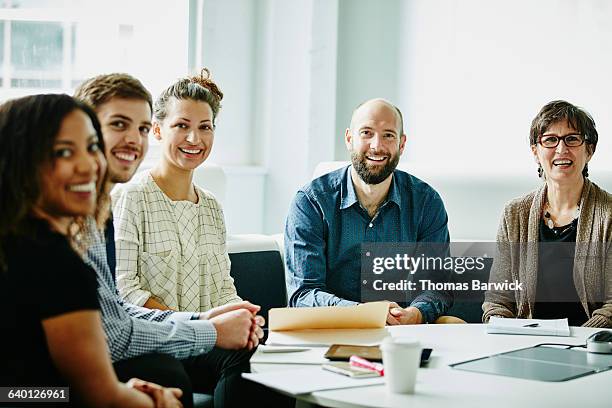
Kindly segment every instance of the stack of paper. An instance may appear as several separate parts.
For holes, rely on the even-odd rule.
[[[531,335],[554,336],[570,336],[570,331],[567,318],[563,319],[553,319],[549,320],[537,319],[519,319],[492,317],[486,326],[486,333],[493,334],[512,334]]]
[[[385,380],[384,377],[353,378],[323,370],[321,367],[311,367],[309,368],[294,370],[278,370],[260,373],[243,373],[242,377],[269,387],[280,390],[293,395],[308,393],[324,390],[357,387],[379,384],[383,384]]]

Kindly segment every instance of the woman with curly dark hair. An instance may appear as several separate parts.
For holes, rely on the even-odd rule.
[[[86,249],[80,237],[87,228],[98,228],[105,220],[107,197],[105,190],[106,164],[100,127],[95,114],[90,108],[66,95],[35,95],[9,101],[0,106],[0,306],[4,316],[0,350],[0,383],[4,386],[67,386],[72,393],[70,402],[89,406],[180,407],[179,390],[165,389],[154,384],[134,379],[126,385],[117,382],[106,347],[98,306],[96,276],[81,258]]]

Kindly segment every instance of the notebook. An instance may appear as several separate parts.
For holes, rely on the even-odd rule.
[[[492,317],[489,322],[485,327],[486,334],[512,334],[529,335],[552,336],[570,336],[570,331],[567,318],[563,319],[522,319],[506,318]]]

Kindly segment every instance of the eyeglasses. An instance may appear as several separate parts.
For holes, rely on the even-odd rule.
[[[579,134],[570,134],[565,136],[549,135],[541,135],[538,141],[543,147],[548,148],[554,148],[558,146],[562,139],[564,143],[567,147],[577,147],[582,145],[585,141],[584,137]]]

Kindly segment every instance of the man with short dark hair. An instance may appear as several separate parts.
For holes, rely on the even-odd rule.
[[[401,112],[395,105],[383,99],[372,99],[361,104],[353,111],[350,126],[345,133],[345,144],[351,155],[351,165],[320,177],[299,190],[290,207],[285,230],[285,253],[288,279],[287,284],[290,306],[348,306],[360,302],[361,243],[366,242],[413,242],[448,243],[447,215],[442,200],[436,191],[423,181],[396,168],[406,143]],[[406,309],[392,302],[387,318],[387,324],[407,324],[432,323],[450,307],[453,297],[447,292],[427,291],[419,294]]]

